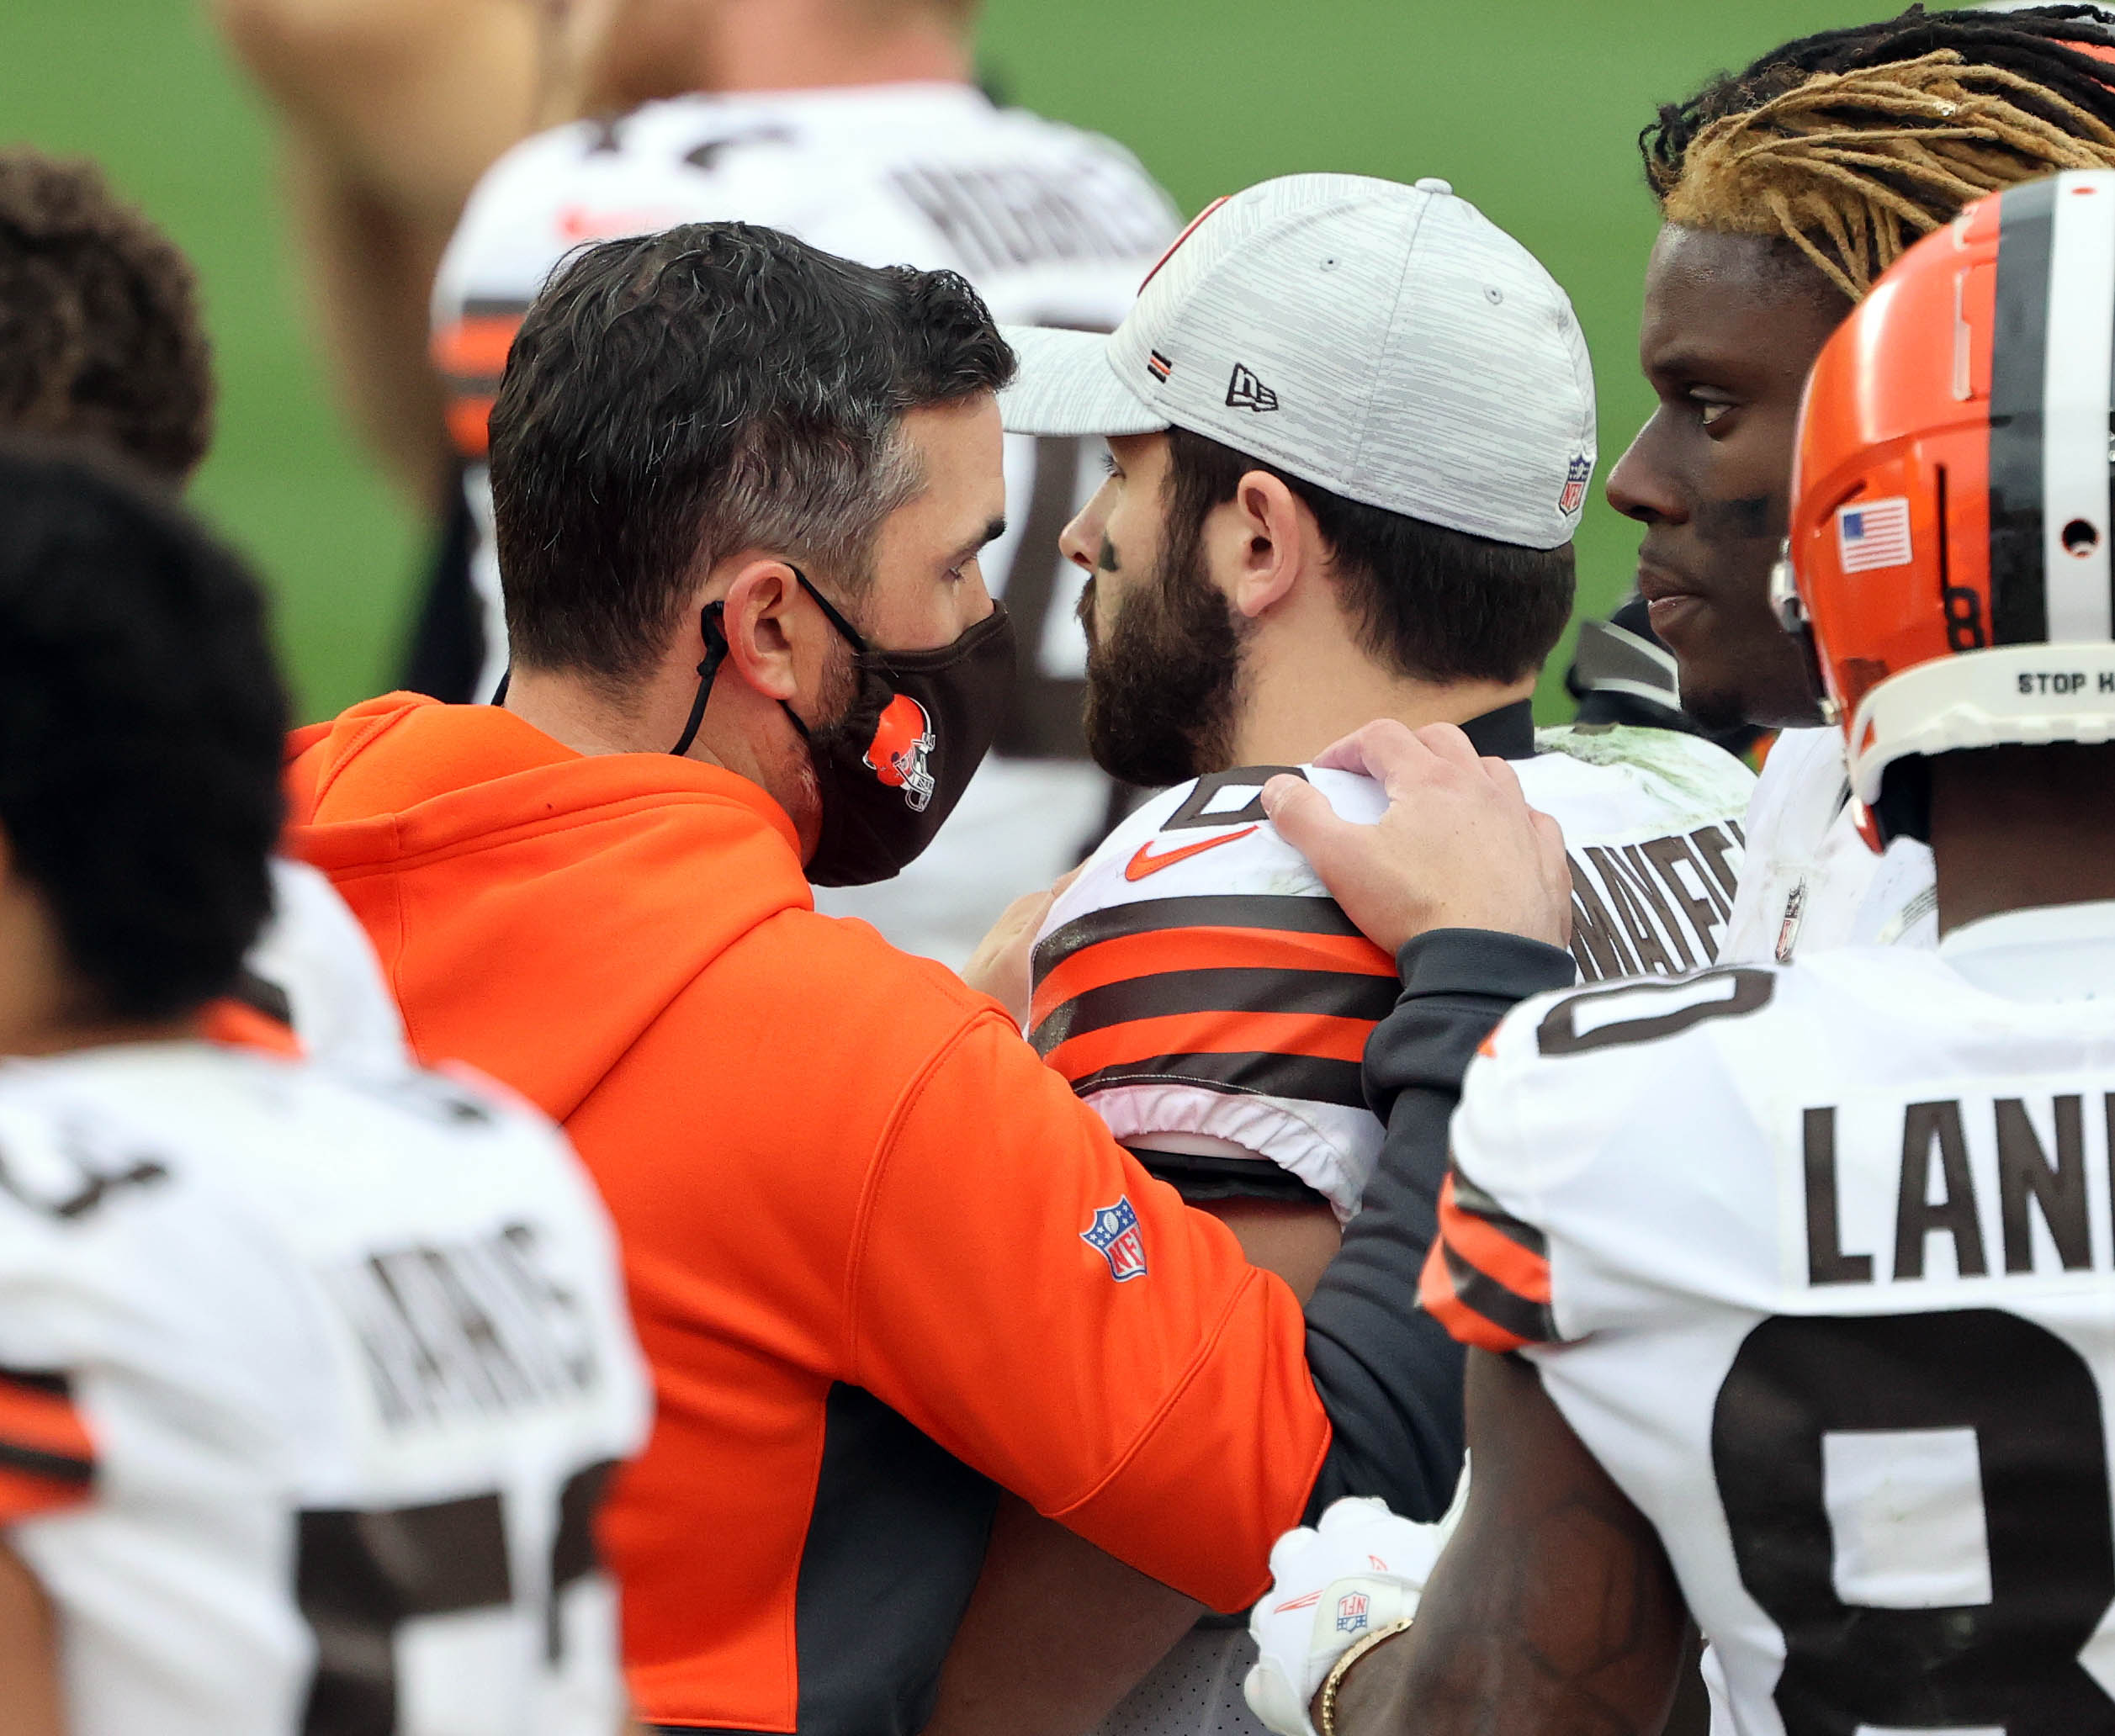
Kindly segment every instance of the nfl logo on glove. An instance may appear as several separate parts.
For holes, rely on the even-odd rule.
[[[1095,1209],[1093,1222],[1080,1237],[1107,1260],[1114,1279],[1120,1283],[1146,1275],[1148,1266],[1137,1214],[1127,1196],[1121,1196],[1114,1205]]]
[[[1340,1597],[1337,1605],[1335,1627],[1338,1633],[1354,1633],[1365,1630],[1370,1622],[1370,1599],[1367,1592],[1353,1591]]]

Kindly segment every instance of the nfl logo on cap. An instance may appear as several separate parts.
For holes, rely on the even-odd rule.
[[[1370,1602],[1369,1595],[1362,1591],[1352,1591],[1340,1597],[1337,1604],[1335,1626],[1338,1633],[1355,1633],[1369,1626]]]
[[[1147,1275],[1148,1265],[1137,1214],[1127,1196],[1122,1196],[1112,1205],[1096,1209],[1091,1225],[1081,1234],[1081,1239],[1105,1257],[1116,1282],[1121,1283]]]
[[[1568,468],[1566,479],[1560,496],[1559,507],[1560,512],[1566,516],[1578,512],[1582,504],[1593,468],[1593,458],[1582,453],[1572,458]]]

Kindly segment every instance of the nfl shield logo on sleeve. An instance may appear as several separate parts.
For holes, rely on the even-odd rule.
[[[1121,1196],[1114,1205],[1096,1209],[1091,1225],[1081,1234],[1081,1239],[1105,1257],[1116,1282],[1121,1283],[1147,1275],[1148,1265],[1137,1214],[1127,1196]]]
[[[1369,1626],[1370,1603],[1370,1596],[1363,1591],[1352,1591],[1338,1598],[1336,1612],[1335,1628],[1339,1633],[1357,1633]]]

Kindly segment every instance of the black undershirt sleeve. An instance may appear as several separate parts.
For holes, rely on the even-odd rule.
[[[1333,1439],[1310,1499],[1308,1522],[1342,1495],[1379,1496],[1404,1518],[1430,1522],[1444,1516],[1458,1482],[1465,1448],[1463,1349],[1415,1302],[1420,1273],[1436,1231],[1436,1202],[1448,1163],[1449,1124],[1473,1053],[1511,1007],[1530,995],[1574,984],[1577,965],[1567,951],[1517,937],[1476,929],[1438,930],[1406,943],[1397,960],[1404,989],[1394,1011],[1374,1029],[1365,1051],[1364,1087],[1369,1103],[1388,1128],[1378,1165],[1338,1256],[1329,1266],[1307,1308],[1308,1366],[1333,1426]]]
[[[1165,1151],[1130,1144],[1126,1147],[1150,1174],[1172,1185],[1186,1201],[1195,1205],[1243,1198],[1329,1209],[1328,1199],[1295,1175],[1269,1159],[1253,1156],[1222,1156]]]

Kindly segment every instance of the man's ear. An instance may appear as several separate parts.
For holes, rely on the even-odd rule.
[[[1280,478],[1259,469],[1243,475],[1232,500],[1215,511],[1206,542],[1213,554],[1212,574],[1233,608],[1252,621],[1286,600],[1308,565],[1318,564],[1319,532],[1310,511]]]
[[[789,701],[798,692],[801,665],[814,653],[807,643],[813,638],[812,610],[803,610],[796,601],[800,589],[790,566],[783,560],[763,557],[742,557],[724,595],[723,625],[729,646],[725,668],[760,694],[780,701]]]

